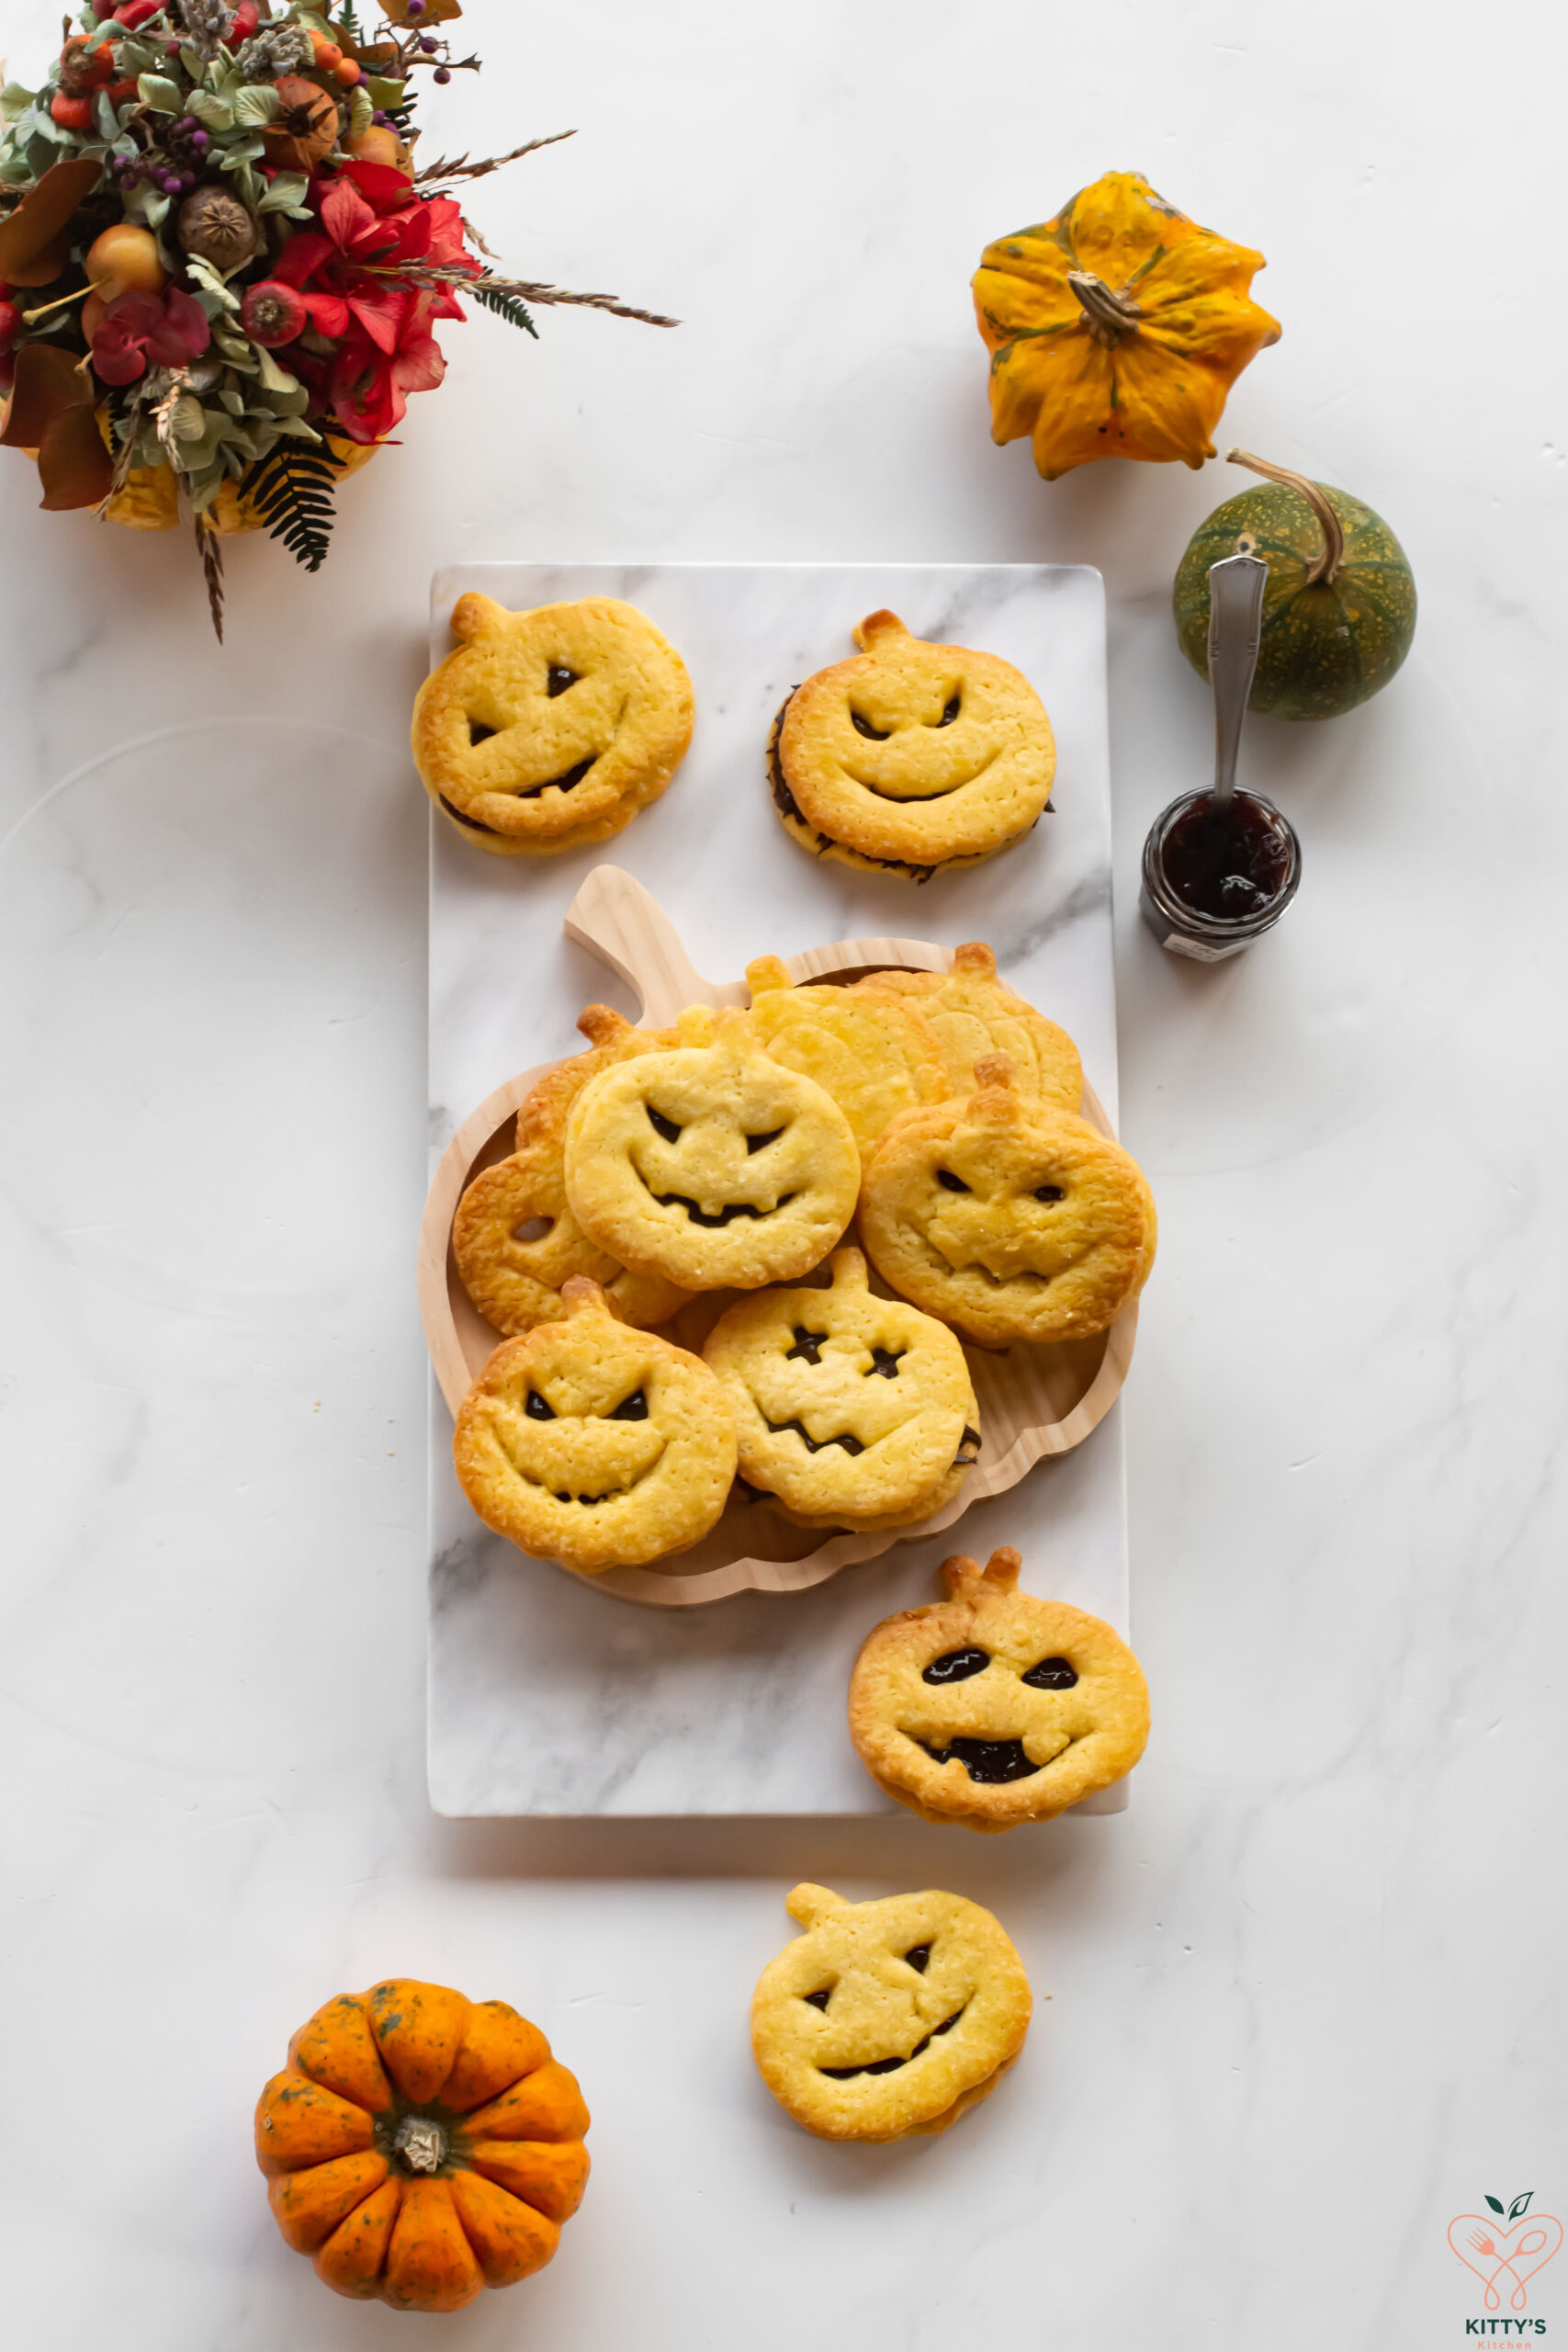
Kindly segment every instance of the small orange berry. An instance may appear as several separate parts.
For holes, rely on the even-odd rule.
[[[334,78],[342,86],[353,88],[362,79],[362,68],[356,61],[344,58],[333,70]]]

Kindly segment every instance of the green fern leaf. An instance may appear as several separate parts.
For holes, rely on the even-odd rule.
[[[465,289],[482,306],[537,339],[536,330],[530,313],[519,299],[489,286],[482,278],[471,282]]]
[[[289,439],[279,441],[268,454],[249,469],[241,485],[242,495],[251,498],[274,538],[281,537],[287,548],[308,571],[315,572],[325,560],[335,518],[333,498],[339,469],[338,462],[325,447]]]

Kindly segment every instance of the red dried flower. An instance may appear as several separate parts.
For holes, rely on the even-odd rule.
[[[208,320],[197,300],[177,287],[170,286],[158,294],[137,290],[121,294],[107,305],[93,334],[91,351],[93,368],[103,381],[118,384],[131,382],[144,374],[149,364],[168,368],[179,367],[206,351],[211,336]]]

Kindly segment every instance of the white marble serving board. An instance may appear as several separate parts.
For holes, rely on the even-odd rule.
[[[685,657],[698,707],[692,751],[665,797],[606,847],[547,861],[497,859],[467,846],[432,812],[430,900],[430,1145],[433,1167],[461,1119],[513,1071],[581,1048],[576,1013],[594,999],[633,1009],[613,974],[561,934],[564,911],[592,865],[607,857],[639,877],[671,916],[697,968],[713,979],[738,978],[751,956],[869,934],[991,943],[1010,980],[1074,1035],[1100,1102],[1116,1115],[1104,600],[1100,573],[1084,566],[493,565],[445,568],[432,585],[431,660],[451,650],[447,621],[457,594],[479,589],[514,609],[594,594],[622,596],[648,612]],[[903,1545],[798,1596],[741,1595],[707,1609],[654,1610],[622,1601],[495,1537],[474,1519],[452,1476],[450,1416],[431,1381],[429,1773],[432,1805],[443,1815],[844,1815],[890,1810],[853,1755],[843,1719],[846,1677],[862,1637],[882,1615],[936,1596],[933,1567],[948,1551],[1019,1544],[1026,1586],[1093,1611],[1125,1630],[1128,1611],[1123,1447],[1119,1408],[1074,1453],[1040,1464],[1011,1492],[975,1510],[945,1537]],[[852,651],[852,623],[886,605],[920,635],[986,648],[1029,674],[1050,711],[1059,754],[1052,812],[1007,856],[922,886],[810,860],[785,837],[772,809],[763,758],[771,718],[793,684]],[[1121,1810],[1125,1789],[1106,1792],[1089,1810]]]

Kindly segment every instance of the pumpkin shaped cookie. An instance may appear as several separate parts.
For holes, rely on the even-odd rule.
[[[614,598],[592,598],[512,614],[490,598],[471,592],[457,599],[450,623],[461,645],[425,680],[415,701],[412,740],[415,762],[427,791],[465,839],[493,854],[547,855],[606,840],[665,790],[690,743],[694,715],[692,684],[680,656],[642,612]]]
[[[991,1912],[961,1896],[933,1890],[856,1905],[809,1883],[792,1891],[785,1907],[807,1930],[766,1966],[750,2006],[753,2055],[767,2087],[796,2122],[821,2137],[840,2141],[883,2142],[942,2132],[991,2092],[1021,2050],[1032,2010],[1029,1984],[1017,1951]]]
[[[1076,1113],[1082,1103],[1082,1066],[1072,1038],[999,981],[994,952],[982,942],[957,945],[949,973],[888,970],[874,973],[853,984],[851,994],[895,1001],[917,1007],[940,1045],[953,1093],[966,1096],[975,1091],[976,1061],[988,1053],[1004,1052],[1010,1057],[1020,1091]]]
[[[265,2085],[255,2111],[255,2150],[279,2230],[292,2249],[313,2256],[316,2272],[339,2293],[412,2312],[460,2310],[487,2287],[507,2287],[542,2267],[556,2253],[562,2225],[578,2210],[588,2176],[588,2113],[572,2074],[553,2059],[545,2034],[502,2001],[472,2002],[446,1987],[398,1978],[326,2003],[290,2041],[287,2068]]]
[[[1084,1120],[1018,1093],[1007,1056],[982,1057],[974,1096],[895,1121],[865,1170],[859,1228],[867,1251],[886,1281],[903,1295],[987,1345],[1085,1338],[1106,1328],[1140,1290],[1154,1260],[1155,1207],[1145,1181],[1131,1156]]]
[[[768,752],[777,813],[793,838],[816,855],[858,866],[897,871],[923,882],[938,871],[973,865],[1010,846],[1032,828],[1048,803],[1055,768],[1055,741],[1046,712],[1023,673],[993,654],[918,639],[891,612],[880,611],[863,619],[853,633],[862,653],[818,673],[793,691],[776,719]]]
[[[915,1005],[859,996],[855,990],[829,984],[795,987],[781,958],[763,956],[746,966],[746,977],[751,996],[749,1018],[752,1031],[773,1057],[817,1080],[844,1113],[863,1159],[894,1116],[945,1099],[950,1090],[942,1048]]]
[[[884,1791],[930,1821],[992,1832],[1053,1816],[1125,1776],[1144,1751],[1149,1726],[1148,1691],[1136,1657],[1108,1624],[1084,1611],[1019,1591],[1020,1554],[1002,1547],[983,1569],[966,1555],[951,1556],[941,1566],[948,1600],[888,1618],[872,1631],[860,1651],[849,1686],[849,1724],[857,1753]]]
[[[569,1206],[565,1187],[565,1134],[569,1109],[585,1084],[604,1067],[674,1043],[674,1031],[641,1033],[606,1006],[589,1006],[577,1023],[593,1048],[560,1063],[536,1086],[517,1114],[514,1151],[471,1181],[460,1199],[452,1227],[452,1248],[459,1275],[473,1304],[500,1332],[513,1336],[562,1316],[561,1286],[575,1274],[599,1283],[617,1317],[639,1329],[661,1323],[680,1309],[687,1294],[660,1277],[630,1272],[586,1238]]]
[[[903,1302],[875,1298],[868,1289],[863,1256],[852,1247],[833,1253],[830,1288],[773,1289],[741,1300],[720,1317],[704,1349],[705,1360],[718,1376],[737,1425],[740,1476],[775,1502],[784,1516],[807,1526],[874,1527],[912,1524],[952,1499],[979,1451],[978,1409],[960,1342],[946,1327]]]
[[[635,1330],[613,1317],[597,1283],[573,1276],[562,1289],[567,1316],[504,1343],[491,1358],[458,1409],[454,1439],[454,1464],[459,1483],[479,1519],[524,1550],[590,1575],[615,1566],[639,1565],[683,1550],[711,1531],[725,1509],[738,1460],[733,1422],[719,1384],[702,1361],[650,1333]]]
[[[680,1046],[604,1070],[582,1090],[569,1116],[566,1163],[567,1199],[585,1233],[623,1264],[694,1291],[728,1286],[750,1290],[808,1272],[840,1237],[853,1214],[860,1162],[849,1120],[819,1085],[762,1052],[743,1012],[695,1007],[679,1016]]]

